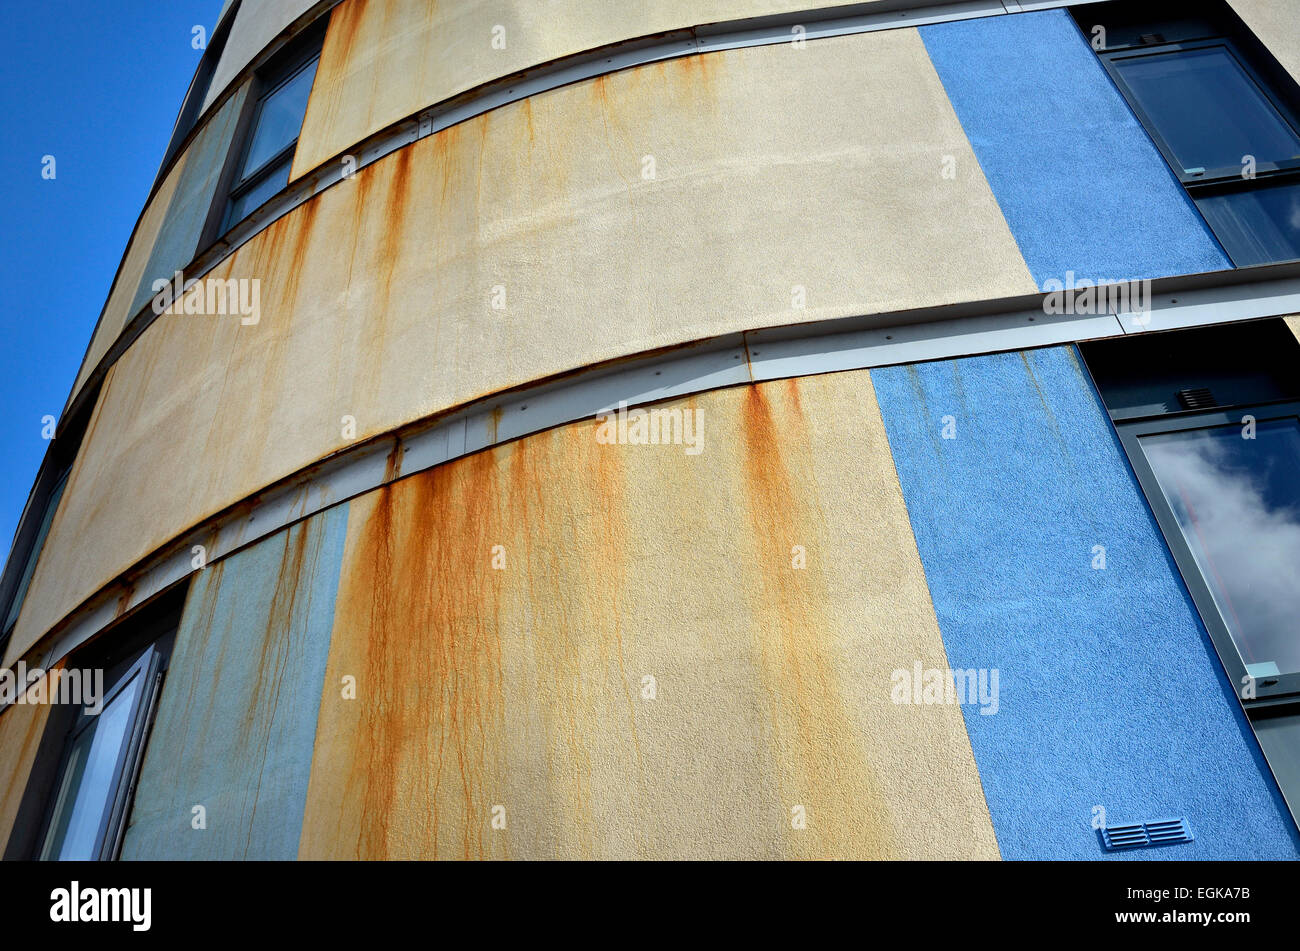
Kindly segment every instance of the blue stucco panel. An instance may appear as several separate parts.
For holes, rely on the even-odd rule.
[[[198,572],[188,596],[171,664],[165,680],[122,852],[123,859],[292,859],[297,856],[345,536],[348,506],[337,506]],[[204,806],[206,829],[193,828],[193,806]]]
[[[923,41],[1029,268],[1040,288],[1049,280],[1067,281],[1067,271],[1091,281],[1123,281],[1227,269],[1232,266],[1170,169],[1106,73],[1089,44],[1066,11],[1056,10],[953,22],[920,28]]]
[[[1295,858],[1298,842],[1289,815],[1102,406],[1073,346],[872,370],[871,374],[951,667],[999,670],[999,710],[987,716],[974,704],[962,708],[1001,850],[1008,859],[1098,858],[1104,855],[1091,822],[1099,805],[1111,824],[1186,816],[1197,839],[1190,844],[1112,854],[1132,858]],[[1104,568],[1096,568],[1097,546],[1104,546]]]

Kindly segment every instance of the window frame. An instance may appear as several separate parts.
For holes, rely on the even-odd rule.
[[[1114,420],[1114,426],[1143,492],[1216,651],[1237,695],[1246,707],[1261,701],[1300,701],[1300,672],[1282,674],[1275,678],[1254,678],[1255,698],[1241,696],[1248,674],[1244,661],[1191,549],[1161,485],[1140,443],[1142,436],[1242,425],[1242,416],[1252,415],[1257,423],[1277,419],[1300,419],[1300,401],[1287,399]]]
[[[301,123],[298,134],[288,143],[250,172],[232,183],[226,194],[224,218],[221,229],[223,233],[251,214],[251,210],[238,219],[234,219],[234,209],[237,202],[262,184],[282,167],[287,160],[291,164],[301,133]],[[305,60],[282,76],[272,85],[260,92],[244,134],[234,175],[238,176],[247,160],[265,107],[270,99],[310,67],[319,63],[319,52],[313,57]]]
[[[94,860],[107,861],[117,857],[125,830],[127,813],[132,800],[150,722],[160,690],[162,655],[157,644],[151,643],[115,677],[114,683],[102,699],[101,711],[93,717],[83,709],[77,713],[63,737],[60,757],[40,833],[36,839],[37,859],[55,861],[59,857],[44,854],[63,791],[62,787],[75,743],[99,716],[103,716],[109,704],[126,690],[137,677],[142,678],[140,691],[129,710],[124,742],[118,751],[107,793],[111,797],[97,829]]]
[[[190,580],[185,579],[161,593],[144,606],[130,613],[75,651],[63,662],[63,669],[103,669],[105,673],[105,702],[130,682],[128,672],[144,664],[146,678],[136,710],[131,711],[130,733],[115,765],[109,821],[98,830],[97,861],[118,859],[129,821],[142,765],[181,625]],[[72,745],[85,721],[85,708],[55,704],[50,709],[3,854],[3,860],[39,860],[45,844]]]
[[[319,68],[329,16],[319,18],[287,41],[285,46],[254,72],[226,159],[204,229],[200,247],[208,247],[257,212],[257,208],[250,209],[238,220],[233,217],[235,201],[262,183],[287,158],[291,162],[301,136],[301,123],[294,139],[246,176],[242,172],[266,100],[313,63]]]
[[[93,410],[97,402],[102,381],[88,390],[86,402],[70,416],[57,423],[54,437],[41,465],[18,524],[0,579],[0,657],[7,651],[13,632],[21,618],[23,606],[59,508],[66,493]],[[12,625],[2,626],[16,605],[17,609]],[[29,558],[32,564],[31,576],[24,580],[23,575]]]
[[[1119,64],[1125,61],[1206,49],[1223,48],[1254,86],[1263,101],[1270,105],[1295,136],[1300,139],[1300,119],[1281,97],[1277,95],[1229,35],[1215,37],[1131,46],[1101,51],[1098,56],[1111,78],[1179,181],[1190,190],[1199,185],[1219,185],[1237,182],[1253,183],[1266,178],[1300,171],[1300,158],[1277,162],[1256,160],[1254,179],[1243,179],[1241,164],[1203,169],[1199,172],[1187,172],[1150,114],[1141,104],[1135,92],[1123,76]]]
[[[41,499],[39,507],[40,517],[34,524],[34,529],[28,544],[24,546],[13,581],[13,589],[0,603],[3,611],[0,615],[0,652],[6,646],[21,613],[31,581],[71,475],[72,465],[68,463],[56,470],[51,481]]]

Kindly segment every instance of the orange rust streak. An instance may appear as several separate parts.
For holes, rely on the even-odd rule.
[[[305,840],[304,857],[413,858],[502,856],[509,853],[510,838],[490,830],[490,807],[509,791],[519,795],[509,757],[518,756],[548,780],[527,792],[527,809],[555,801],[569,811],[562,853],[595,856],[601,847],[591,784],[608,756],[639,770],[641,757],[623,651],[620,605],[624,576],[623,460],[617,447],[598,445],[590,428],[547,434],[484,451],[400,480],[353,505],[355,519],[343,570],[316,754],[321,788],[309,796],[307,828],[328,827],[330,834]],[[611,749],[593,743],[596,724],[606,724],[611,700],[619,722],[627,721]],[[354,672],[363,702],[337,704],[334,682]],[[537,730],[540,743],[520,744],[520,730]],[[493,569],[496,545],[505,548],[505,570]]]
[[[785,735],[791,754],[787,763],[787,801],[807,803],[813,797],[825,800],[829,814],[852,815],[863,809],[883,823],[872,830],[874,857],[890,857],[889,809],[862,750],[846,739],[854,733],[838,677],[830,662],[834,621],[824,611],[832,599],[821,562],[832,556],[824,539],[826,524],[818,503],[813,452],[797,393],[801,380],[748,386],[743,405],[744,467],[750,525],[757,552],[765,617],[774,617],[776,645],[766,643],[767,631],[759,629],[757,651],[774,704],[772,715],[778,737]],[[843,801],[851,776],[868,784],[868,803]],[[793,568],[792,549],[798,544],[806,549],[806,568]],[[835,755],[818,760],[808,752],[829,747]],[[781,414],[773,405],[773,397],[781,397]]]
[[[364,708],[349,785],[360,803],[361,821],[355,837],[357,857],[484,857],[489,802],[483,778],[501,772],[496,742],[503,734],[498,609],[500,573],[490,570],[491,548],[504,537],[497,511],[497,476],[491,453],[481,453],[383,488],[349,572],[340,604],[364,605],[363,672],[358,681],[375,696]],[[413,796],[423,814],[409,829]],[[401,829],[390,828],[391,817],[407,816]]]

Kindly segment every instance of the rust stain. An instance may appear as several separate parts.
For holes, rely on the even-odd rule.
[[[453,173],[458,171],[461,163],[460,148],[464,128],[475,120],[470,120],[446,128],[432,135],[433,160],[441,175],[441,183],[439,195],[439,206],[445,206],[449,194],[453,194]],[[410,148],[401,150],[405,152]]]
[[[135,595],[135,589],[134,582],[129,582],[124,585],[118,597],[114,617],[120,617],[126,613],[130,608]]]
[[[535,144],[535,136],[534,117],[531,97],[525,97],[520,104],[520,108],[523,114],[526,127],[528,144],[530,151]]]
[[[663,79],[668,87],[670,96],[676,101],[701,105],[714,110],[718,104],[718,89],[721,79],[725,52],[699,53],[664,61],[656,77]]]
[[[491,453],[480,453],[382,488],[346,576],[339,609],[352,605],[360,686],[368,698],[348,752],[352,759],[344,799],[354,804],[356,826],[349,851],[359,857],[483,857],[505,838],[486,841],[491,801],[487,780],[502,773],[500,742],[504,736],[498,623],[501,574],[490,569],[491,547],[506,537],[497,509],[498,477]]]
[[[315,565],[308,565],[310,522],[301,522],[284,533],[284,546],[265,629],[259,643],[260,655],[256,669],[252,696],[258,697],[258,705],[247,710],[239,731],[247,741],[239,745],[241,749],[249,748],[260,762],[266,762],[275,716],[267,712],[278,710],[289,659],[294,654],[292,639],[302,633],[293,622],[298,609],[301,581],[315,576]],[[263,770],[255,770],[259,782],[250,797],[254,814],[260,797],[260,786]],[[251,731],[259,727],[261,734],[255,743],[247,743]],[[246,825],[251,838],[254,822],[251,815]],[[319,546],[310,546],[313,557],[319,557]],[[245,855],[252,849],[251,839],[246,844]]]
[[[609,747],[599,733],[612,710],[617,719],[614,757],[639,773],[641,756],[626,665],[620,604],[625,570],[624,461],[618,447],[599,445],[589,429],[554,431],[459,459],[379,489],[356,508],[343,570],[316,753],[315,783],[304,828],[303,857],[412,858],[508,857],[511,839],[490,829],[490,812],[518,783],[510,756],[525,756],[547,779],[528,793],[529,809],[550,802],[566,811],[564,854],[598,856],[602,843],[594,803],[609,791],[598,782]],[[345,673],[355,673],[365,703],[339,704],[332,686]],[[539,730],[543,741],[518,749],[527,730]],[[506,570],[493,569],[497,545],[505,551]]]
[[[882,823],[866,832],[875,858],[893,856],[887,800],[862,750],[851,739],[855,733],[844,693],[831,663],[834,622],[824,611],[831,599],[821,560],[837,556],[826,545],[806,425],[797,399],[781,399],[777,407],[771,397],[797,390],[801,382],[793,380],[747,386],[742,408],[744,471],[750,529],[757,549],[763,616],[773,620],[773,630],[759,630],[756,648],[772,703],[773,727],[782,746],[789,750],[784,763],[784,801],[807,804],[812,796],[823,800],[830,815],[848,816],[865,812]],[[806,549],[806,568],[794,569],[791,550],[798,544]],[[864,788],[868,802],[847,802],[847,790]],[[825,748],[833,746],[833,756],[815,758],[809,752]]]
[[[369,0],[346,0],[332,9],[321,61],[321,72],[327,75],[331,83],[338,81],[338,75],[351,59],[361,24],[366,18]]]
[[[586,858],[600,853],[599,831],[593,805],[598,793],[592,786],[600,771],[595,759],[592,714],[614,691],[620,696],[631,765],[639,772],[643,767],[634,709],[635,699],[625,663],[621,601],[626,584],[626,517],[623,446],[598,444],[593,423],[510,444],[507,511],[524,529],[527,570],[522,582],[526,589],[536,652],[548,665],[536,672],[551,679],[533,686],[540,696],[553,691],[559,701],[542,708],[549,771],[572,804],[571,849]],[[575,475],[586,488],[575,493],[571,489]],[[578,544],[562,544],[569,537]]]
[[[635,230],[636,217],[633,195],[634,180],[628,173],[627,169],[639,165],[642,157],[633,147],[619,120],[619,111],[616,104],[612,103],[609,88],[610,74],[597,76],[591,83],[591,89],[598,106],[611,163],[616,173],[624,183],[633,217],[633,226]],[[622,140],[621,146],[615,143],[615,132]]]
[[[384,220],[379,224],[381,235],[379,264],[383,274],[382,304],[380,308],[381,318],[386,314],[391,296],[393,278],[402,247],[407,243],[403,241],[410,194],[412,148],[403,148],[398,151],[391,166],[383,208]]]
[[[805,428],[806,423],[803,411],[800,393],[800,382],[798,378],[791,377],[784,380],[785,396],[794,414],[797,418],[795,422],[801,429]]]
[[[1029,352],[1019,350],[1018,355],[1024,366],[1026,375],[1042,407],[1043,413],[1058,442],[1063,448],[1065,455],[1069,456],[1069,448],[1064,439],[1057,421],[1056,415],[1040,385],[1029,358]]]
[[[299,293],[301,277],[308,261],[308,252],[322,197],[318,196],[301,205],[271,224],[256,243],[250,246],[253,254],[252,275],[271,285],[266,289],[274,292],[274,300],[287,314],[295,311]],[[275,304],[269,308],[264,306],[261,316],[261,324],[274,318]],[[232,267],[236,258],[230,258],[227,264]],[[263,296],[264,303],[272,294]]]
[[[383,481],[386,485],[396,479],[400,470],[400,463],[404,452],[403,445],[400,441],[395,441],[392,449],[386,454],[385,465],[385,470]]]
[[[479,138],[477,154],[477,169],[475,187],[475,209],[480,208],[482,203],[482,182],[485,159],[488,148],[487,144],[489,124],[493,113],[489,112],[481,115],[474,120],[479,132]]]

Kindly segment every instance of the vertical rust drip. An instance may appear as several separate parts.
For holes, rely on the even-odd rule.
[[[831,641],[835,622],[824,613],[831,596],[822,567],[823,559],[836,556],[826,545],[809,438],[797,392],[800,382],[749,385],[743,402],[744,466],[749,518],[760,576],[761,618],[772,620],[773,630],[758,629],[756,649],[773,704],[773,728],[784,759],[782,794],[785,804],[803,804],[814,814],[808,829],[818,830],[817,822],[867,813],[875,822],[869,833],[873,858],[892,857],[890,809],[861,747],[853,741],[855,730],[831,657],[837,648]],[[805,848],[820,839],[799,833],[786,835],[791,849]],[[798,544],[806,548],[806,568],[792,566],[792,548]],[[847,800],[847,789],[868,789],[866,802]],[[785,392],[780,420],[771,398]],[[815,757],[809,751],[833,749],[835,755]]]

